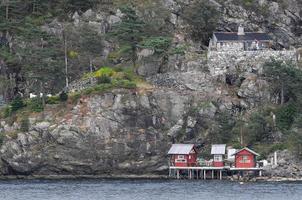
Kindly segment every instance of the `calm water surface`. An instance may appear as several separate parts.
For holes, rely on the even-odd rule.
[[[254,200],[258,199],[277,200],[302,200],[302,183],[290,183],[286,182],[280,183],[248,183],[241,185],[237,183],[225,181],[205,181],[151,180],[67,180],[57,181],[35,180],[27,180],[15,181],[0,181],[0,200],[108,200],[184,200],[226,200],[230,199],[234,200]]]

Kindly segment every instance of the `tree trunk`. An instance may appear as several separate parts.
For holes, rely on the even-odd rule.
[[[136,62],[136,47],[134,46],[132,46],[132,59],[134,74],[135,72],[138,76],[138,68]]]
[[[67,37],[65,33],[63,33],[64,35],[63,34],[64,40],[64,49],[65,65],[65,72],[66,86],[66,90],[69,86],[68,73],[68,62],[67,47]]]
[[[285,104],[284,103],[284,85],[282,82],[281,87],[281,105]]]
[[[6,20],[10,19],[9,18],[9,3],[7,1],[6,10]]]
[[[91,74],[90,77],[90,83],[92,86],[93,82],[92,84],[92,79],[91,75],[92,77],[93,67],[92,58],[89,58],[89,69]]]
[[[241,125],[240,130],[240,143],[242,147],[244,146],[243,135],[243,130],[242,126],[244,125]]]
[[[44,111],[46,103],[45,100],[45,95],[43,84],[41,80],[40,82],[40,91],[38,95],[39,98],[41,98],[42,104],[42,110],[43,108],[42,116],[44,119]]]

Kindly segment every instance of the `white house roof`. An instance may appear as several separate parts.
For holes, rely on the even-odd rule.
[[[218,155],[216,154],[220,155],[224,155],[226,150],[226,144],[214,144],[213,146],[212,144],[211,153],[213,155]]]
[[[259,154],[252,150],[246,147],[244,148],[237,151],[235,151],[237,152],[232,155],[235,155],[240,152],[244,150],[245,150],[257,156],[261,156]]]
[[[184,154],[182,155],[190,154],[190,153],[194,147],[194,144],[173,144],[170,149],[168,153],[169,154]]]

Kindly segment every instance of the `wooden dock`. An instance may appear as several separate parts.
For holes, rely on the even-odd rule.
[[[182,167],[170,166],[169,169],[169,177],[174,177],[178,179],[180,179],[180,175],[181,171],[183,173],[187,172],[187,177],[190,179],[202,179],[206,180],[210,176],[211,179],[216,179],[214,178],[221,180],[223,179],[223,175],[229,172],[233,173],[236,172],[252,172],[259,173],[259,176],[263,176],[262,175],[263,168],[232,168],[227,166],[221,167],[213,167],[209,166],[201,167]]]

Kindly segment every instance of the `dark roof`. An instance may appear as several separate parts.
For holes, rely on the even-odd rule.
[[[261,41],[267,41],[272,40],[270,36],[266,33],[254,32],[246,32],[245,35],[238,35],[237,32],[215,32],[214,34],[216,37],[218,41],[252,41],[256,40]]]

